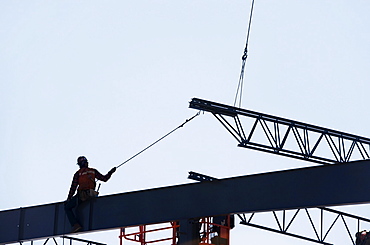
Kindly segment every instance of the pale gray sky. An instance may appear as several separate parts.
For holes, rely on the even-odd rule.
[[[197,112],[187,107],[191,98],[198,97],[231,105],[234,100],[244,46],[251,1],[229,1],[170,1],[164,0],[144,1],[62,1],[0,1],[0,109],[2,116],[0,123],[0,164],[3,175],[0,210],[43,204],[65,200],[73,174],[77,169],[75,162],[78,155],[86,155],[92,166],[105,173],[182,123]],[[370,16],[370,1],[328,1],[256,0],[251,32],[248,61],[246,68],[243,107],[254,110],[368,137],[370,133],[367,111],[370,68]],[[191,182],[187,178],[187,171],[195,171],[219,178],[308,166],[313,164],[239,148],[230,134],[209,113],[200,116],[165,140],[119,169],[108,183],[101,185],[102,195]],[[309,244],[307,242],[250,228],[237,226],[232,232],[232,244]],[[80,237],[118,245],[118,231],[99,234],[87,234]],[[366,205],[340,209],[369,218],[370,210]],[[349,244],[342,232],[338,232],[326,241],[337,244]]]

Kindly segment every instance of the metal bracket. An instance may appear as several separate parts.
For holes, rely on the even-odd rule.
[[[191,179],[202,182],[207,181],[209,182],[216,181],[219,179],[212,177],[198,173],[190,171],[189,174],[188,179]]]

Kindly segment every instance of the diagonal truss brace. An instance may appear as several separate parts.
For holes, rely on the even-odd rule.
[[[68,239],[70,240],[69,244],[71,245],[73,244],[72,241],[76,241],[80,243],[82,242],[88,245],[107,245],[102,243],[87,240],[73,237],[67,236],[62,236],[59,238],[63,238],[62,243],[64,245],[64,239]],[[53,241],[55,245],[58,245],[57,240],[56,241],[55,237],[48,237],[43,244],[44,245],[48,244],[49,241]],[[31,242],[30,240],[30,245],[33,245],[34,243],[33,239]],[[24,242],[22,241],[18,242],[21,244],[24,244]]]
[[[191,108],[209,112],[213,114],[216,118],[238,142],[238,146],[270,153],[322,164],[331,164],[348,162],[356,160],[364,160],[370,158],[370,139],[360,136],[292,120],[266,114],[213,102],[195,98],[193,98],[189,106]],[[245,117],[254,121],[248,131],[242,121]],[[264,137],[257,140],[257,128],[262,129]],[[324,147],[330,150],[324,154],[317,150]],[[288,139],[293,139],[293,145],[287,143]],[[357,156],[353,153],[357,151]]]
[[[346,229],[352,244],[355,245],[355,239],[354,237],[355,233],[352,234],[349,228],[348,220],[352,219],[357,223],[356,232],[360,231],[360,222],[370,224],[370,219],[365,218],[335,210],[323,207],[319,207],[316,209],[320,209],[320,213],[319,217],[320,221],[318,226],[313,222],[313,218],[308,208],[299,209],[295,210],[294,214],[289,220],[287,219],[286,210],[282,210],[282,217],[279,219],[276,211],[272,211],[273,216],[275,221],[278,228],[274,228],[262,225],[257,224],[252,222],[252,218],[253,219],[257,213],[253,213],[249,215],[249,218],[247,218],[247,214],[237,214],[241,221],[240,224],[249,226],[270,231],[289,236],[301,239],[316,243],[329,245],[332,244],[325,241],[328,236],[334,225],[342,223]],[[302,211],[305,213],[309,221],[315,235],[315,239],[304,235],[300,235],[296,233],[288,232],[289,228],[291,227],[297,216]],[[335,214],[335,218],[331,222],[329,227],[325,229],[324,226],[324,216],[329,213]],[[299,223],[298,221],[295,223]]]

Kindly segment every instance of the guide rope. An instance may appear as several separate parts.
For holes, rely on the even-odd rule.
[[[198,111],[194,116],[188,119],[186,119],[186,121],[168,133],[150,145],[145,148],[128,159],[116,167],[117,168],[121,167],[123,165],[134,158],[148,149],[157,143],[171,134],[177,130],[182,127],[187,123],[191,121],[193,119],[199,115],[200,115],[200,111]]]
[[[254,0],[252,0],[250,15],[249,20],[248,29],[247,33],[246,44],[242,58],[242,64],[240,76],[236,94],[235,96],[234,105],[235,107],[238,99],[239,97],[239,103],[238,107],[241,108],[242,94],[244,79],[245,66],[248,55],[248,45],[250,33],[252,18],[253,11],[254,5]]]

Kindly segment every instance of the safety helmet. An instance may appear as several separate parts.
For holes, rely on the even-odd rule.
[[[86,165],[88,162],[86,157],[84,156],[80,156],[79,158],[78,156],[77,163],[81,168],[82,165]]]

